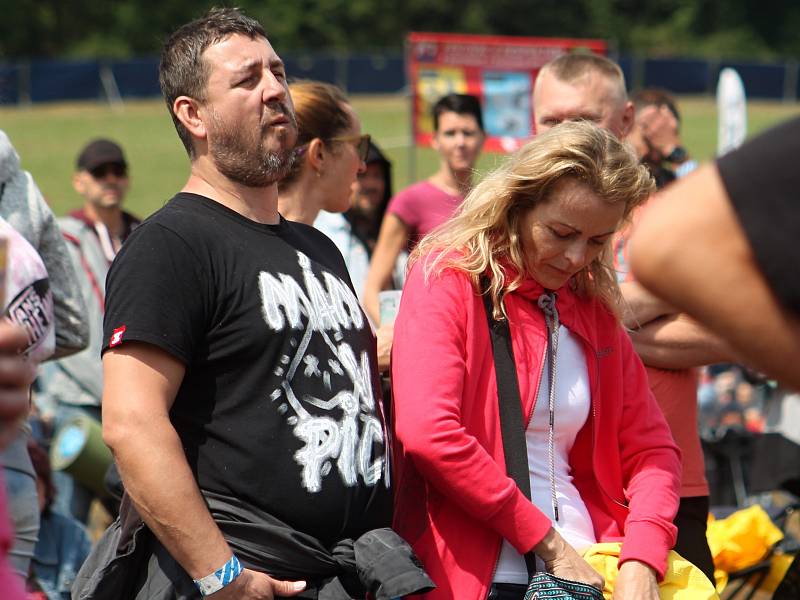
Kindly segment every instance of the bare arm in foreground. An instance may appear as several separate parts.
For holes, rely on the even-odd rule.
[[[647,290],[637,281],[621,283],[620,288],[623,297],[621,312],[623,324],[628,330],[635,349],[645,365],[662,369],[684,369],[722,362],[733,362],[738,360],[727,343],[717,335],[664,300]]]
[[[800,320],[779,304],[759,269],[747,239],[730,204],[715,165],[707,165],[662,192],[662,201],[645,215],[631,241],[632,268],[638,280],[654,293],[696,319],[726,340],[743,359],[790,386],[800,390]]]
[[[230,559],[232,552],[209,513],[186,459],[179,437],[169,418],[169,412],[185,372],[184,365],[166,352],[147,344],[130,342],[119,348],[107,351],[103,358],[104,373],[103,422],[104,439],[112,450],[127,492],[145,522],[169,552],[193,579],[199,579],[217,570]],[[262,573],[246,570],[235,581],[208,598],[236,598],[271,599],[275,595],[294,595],[305,587],[304,582],[277,581]]]

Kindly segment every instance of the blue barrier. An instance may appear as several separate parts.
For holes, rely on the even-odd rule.
[[[720,69],[727,67],[735,69],[741,77],[748,98],[780,98],[784,95],[786,71],[785,65],[766,64],[760,63],[728,62],[721,62]],[[717,73],[715,79],[719,78]]]
[[[635,66],[635,62],[633,58],[625,56],[622,56],[617,59],[618,63],[623,72],[627,88],[629,92],[632,90],[635,80],[635,75],[634,70]]]
[[[334,57],[327,55],[307,54],[309,55],[282,55],[284,61],[287,74],[290,79],[304,79],[320,81],[328,83],[338,83],[337,71],[339,61]]]
[[[711,65],[706,60],[674,58],[675,59],[645,59],[643,87],[657,87],[666,89],[677,94],[696,94],[710,91],[715,88],[709,85],[711,81],[710,77]]]
[[[145,97],[160,96],[160,90],[158,76],[158,58],[142,58],[125,61],[118,61],[110,65],[121,97]]]
[[[19,86],[20,68],[18,64],[0,64],[0,104],[15,104],[20,102]]]
[[[402,90],[406,81],[405,64],[404,57],[400,54],[388,55],[359,55],[351,56],[347,62],[347,81],[346,87],[349,93],[394,93]]]
[[[60,100],[80,100],[97,99],[102,97],[102,89],[100,77],[100,63],[93,61],[36,60],[31,62],[30,69],[30,102],[40,102]]]
[[[153,56],[109,62],[104,66],[98,61],[37,60],[26,62],[0,64],[0,104],[71,100],[102,99],[108,94],[101,81],[101,73],[113,75],[109,82],[116,87],[122,98],[157,97],[160,93],[157,74],[158,59]],[[640,58],[620,55],[618,61],[626,77],[629,89],[644,87],[661,87],[678,94],[710,94],[714,92],[720,68],[727,66],[735,68],[742,77],[748,97],[796,100],[800,95],[800,80],[797,63],[766,64],[728,61],[717,62],[685,58]],[[287,53],[283,56],[290,79],[313,79],[338,84],[352,94],[395,93],[404,89],[407,83],[403,54],[399,52],[378,52],[370,54]]]

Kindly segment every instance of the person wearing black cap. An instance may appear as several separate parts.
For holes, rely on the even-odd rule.
[[[85,199],[82,207],[58,220],[72,260],[87,309],[86,316],[90,324],[89,346],[82,352],[42,367],[40,404],[55,411],[52,417],[56,430],[78,415],[86,415],[99,421],[103,379],[100,356],[105,298],[105,281],[110,265],[124,241],[139,222],[137,218],[121,209],[129,186],[128,167],[122,148],[112,140],[96,139],[87,144],[78,154],[72,187]],[[57,509],[85,523],[94,492],[63,471],[55,471],[54,477],[58,491],[55,501]]]

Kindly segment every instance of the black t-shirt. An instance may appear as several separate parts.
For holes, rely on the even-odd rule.
[[[277,225],[258,224],[207,198],[182,192],[134,231],[117,256],[108,275],[103,350],[134,340],[156,345],[186,364],[186,372],[170,414],[201,489],[238,499],[272,515],[327,544],[346,537],[356,537],[369,529],[390,525],[386,434],[382,414],[374,335],[352,289],[344,262],[334,243],[314,228],[283,220]]]
[[[753,250],[756,259],[770,286],[780,301],[793,312],[800,313],[800,213],[800,167],[798,161],[800,154],[800,117],[777,127],[755,138],[736,150],[718,159],[718,167],[725,187]]]

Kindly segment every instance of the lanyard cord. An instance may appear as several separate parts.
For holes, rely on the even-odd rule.
[[[112,238],[108,229],[103,223],[98,221],[93,225],[98,236],[102,250],[109,264],[113,261],[116,255]]]
[[[548,379],[549,385],[549,415],[548,438],[548,451],[551,498],[555,522],[559,521],[559,514],[556,490],[555,471],[554,432],[556,386],[558,335],[560,326],[558,312],[556,306],[556,295],[553,291],[540,295],[537,306],[543,311],[548,334],[547,352],[549,363]]]

